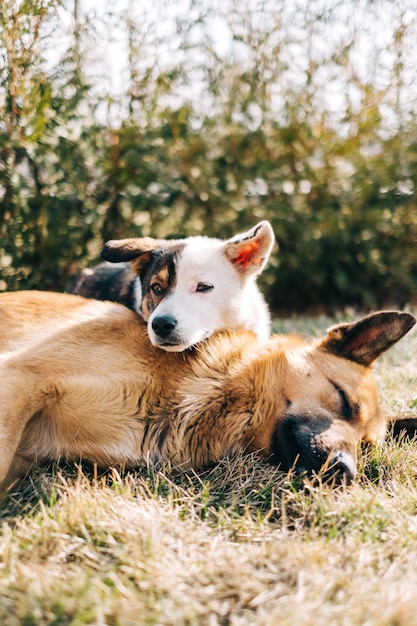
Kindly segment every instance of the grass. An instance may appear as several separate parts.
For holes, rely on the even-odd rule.
[[[361,449],[358,480],[349,488],[332,490],[320,484],[304,483],[251,456],[226,460],[199,474],[177,475],[166,469],[152,471],[146,468],[120,476],[116,471],[98,476],[94,468],[65,465],[33,470],[28,478],[0,502],[0,622],[1,626],[82,625],[132,626],[137,625],[214,626],[327,625],[408,626],[417,624],[416,598],[417,580],[417,442],[395,442],[389,435],[385,447]],[[374,365],[382,404],[389,415],[417,414],[417,331],[413,331]],[[296,319],[276,322],[276,330],[318,334],[332,322],[327,318],[310,320]]]

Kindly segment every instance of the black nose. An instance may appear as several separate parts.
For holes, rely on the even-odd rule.
[[[152,322],[152,328],[155,333],[158,337],[165,338],[174,330],[177,324],[177,320],[174,317],[167,315],[163,316],[159,316],[154,318]]]
[[[345,452],[339,452],[334,454],[330,460],[324,476],[325,480],[335,481],[338,485],[344,483],[350,486],[356,475],[356,465],[352,456]]]

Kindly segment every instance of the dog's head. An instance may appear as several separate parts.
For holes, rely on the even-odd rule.
[[[416,321],[414,317],[407,313],[385,311],[370,315],[356,322],[338,325],[330,328],[324,339],[308,344],[299,339],[289,339],[290,345],[276,360],[270,354],[268,368],[270,373],[262,382],[265,396],[270,398],[274,369],[280,368],[280,380],[284,379],[278,400],[266,400],[274,404],[274,413],[267,423],[260,424],[254,433],[251,449],[260,450],[284,469],[294,468],[299,473],[320,474],[328,479],[350,483],[356,475],[356,455],[359,442],[376,442],[384,439],[387,423],[378,406],[376,387],[370,366],[377,357],[395,343],[412,328]]]
[[[217,330],[239,327],[239,318],[243,320],[247,311],[254,303],[244,301],[245,288],[265,267],[274,242],[274,236],[270,223],[263,221],[249,231],[224,241],[205,237],[191,237],[186,239],[169,241],[150,238],[136,238],[108,241],[101,252],[104,259],[111,262],[129,261],[132,269],[140,279],[141,296],[141,312],[148,325],[148,333],[152,344],[169,351],[181,351],[203,340]]]

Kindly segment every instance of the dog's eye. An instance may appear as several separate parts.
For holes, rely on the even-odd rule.
[[[196,292],[208,292],[213,290],[214,288],[214,286],[208,283],[200,282],[199,282],[196,289]]]
[[[158,296],[162,294],[163,292],[163,288],[159,283],[155,283],[151,285],[150,288],[155,295]]]
[[[348,398],[346,394],[342,389],[338,388],[337,390],[341,401],[342,409],[342,415],[344,419],[348,420],[352,419],[353,414],[353,410]]]

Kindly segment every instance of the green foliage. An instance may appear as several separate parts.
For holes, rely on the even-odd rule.
[[[313,306],[330,310],[353,303],[362,308],[409,302],[417,288],[417,219],[415,182],[417,178],[416,114],[410,69],[415,61],[416,26],[409,1],[376,3],[324,2],[319,10],[315,3],[262,2],[262,8],[250,0],[206,3],[201,0],[189,0],[189,10],[173,11],[171,2],[159,0],[157,12],[148,1],[126,14],[110,6],[104,13],[82,14],[78,3],[50,0],[17,3],[5,0],[0,11],[0,288],[41,288],[63,290],[78,269],[98,260],[103,240],[134,235],[175,236],[201,234],[227,237],[265,218],[272,222],[280,246],[262,280],[270,305],[279,310],[302,310]],[[116,33],[128,45],[119,91],[106,88],[105,63],[111,53],[112,38],[105,33]],[[72,6],[75,27],[65,47],[60,43],[57,14],[69,21]]]

